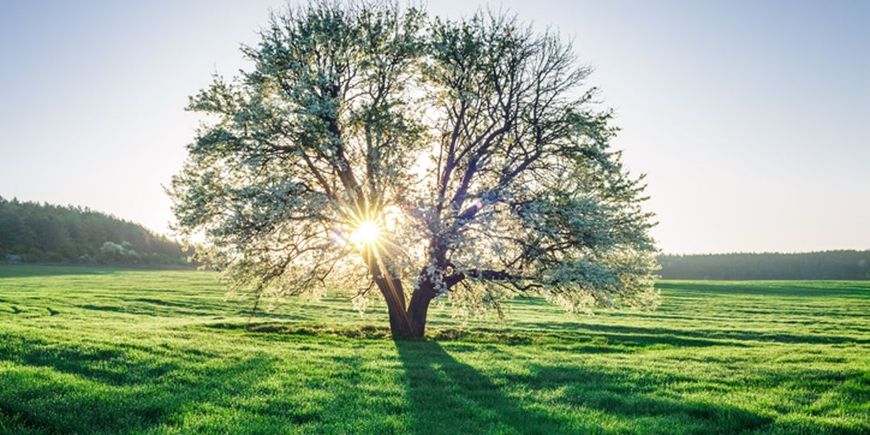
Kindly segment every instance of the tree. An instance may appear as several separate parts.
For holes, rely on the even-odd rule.
[[[460,20],[430,18],[421,10],[388,4],[320,2],[273,15],[258,44],[241,49],[254,66],[230,81],[217,76],[209,87],[191,98],[189,109],[210,116],[188,148],[189,159],[170,187],[179,231],[205,239],[199,255],[259,297],[321,292],[329,286],[362,283],[356,300],[362,303],[375,287],[387,303],[392,333],[396,337],[422,337],[431,300],[442,295],[468,310],[496,305],[500,299],[519,294],[540,294],[576,312],[593,306],[654,308],[659,294],[653,289],[655,244],[648,234],[652,215],[643,211],[643,177],[632,179],[609,144],[617,129],[610,125],[611,111],[596,109],[595,89],[581,90],[590,69],[577,66],[571,46],[552,33],[537,33],[508,16],[482,13]]]

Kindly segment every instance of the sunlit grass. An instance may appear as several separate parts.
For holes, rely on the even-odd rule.
[[[488,317],[463,326],[451,318],[448,307],[434,308],[429,334],[438,341],[393,343],[390,339],[382,306],[361,317],[340,294],[312,304],[294,300],[248,322],[248,303],[227,301],[215,274],[189,271],[129,271],[97,268],[0,266],[0,433],[193,433],[399,433],[558,432],[724,433],[745,431],[767,433],[867,433],[870,410],[870,282],[661,282],[662,307],[653,313],[603,312],[591,317],[569,315],[538,300],[524,299],[508,304],[506,323]]]

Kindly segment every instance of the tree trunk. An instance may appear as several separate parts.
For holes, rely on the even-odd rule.
[[[428,310],[430,302],[434,298],[435,293],[431,286],[427,283],[422,283],[418,289],[412,295],[407,312],[412,325],[414,326],[414,338],[423,338],[424,336]]]
[[[391,334],[394,339],[409,338],[419,338],[414,333],[413,325],[409,322],[407,314],[405,310],[396,307],[388,302],[388,309]]]
[[[375,282],[382,294],[387,305],[389,317],[391,333],[394,338],[409,338],[414,336],[414,328],[407,315],[403,287],[400,280],[387,276],[379,276],[374,278]]]
[[[394,339],[419,339],[424,337],[427,316],[429,304],[435,295],[430,285],[421,285],[412,295],[410,302],[406,310],[402,284],[398,279],[386,278],[375,278],[375,282],[380,290],[387,304],[391,333]]]

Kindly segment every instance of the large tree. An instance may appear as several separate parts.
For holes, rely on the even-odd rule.
[[[431,300],[444,295],[458,306],[476,310],[517,294],[541,295],[575,312],[596,306],[653,308],[659,297],[653,287],[655,246],[649,235],[652,214],[643,211],[643,177],[632,178],[609,143],[615,134],[610,111],[598,108],[594,89],[583,88],[590,69],[577,65],[572,48],[552,32],[538,33],[509,16],[483,12],[459,21],[428,17],[423,11],[393,4],[320,2],[274,14],[256,46],[242,47],[253,66],[229,82],[217,76],[212,85],[192,98],[189,109],[210,116],[188,149],[190,157],[170,188],[180,232],[201,235],[200,255],[260,298],[319,292],[330,286],[358,285],[360,302],[376,287],[387,304],[393,336],[422,337]]]

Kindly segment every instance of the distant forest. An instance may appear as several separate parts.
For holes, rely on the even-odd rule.
[[[107,214],[80,207],[64,206],[7,200],[0,196],[0,262],[63,263],[128,265],[187,265],[186,256],[178,243],[150,231],[138,224],[122,220]]]
[[[665,255],[658,257],[662,268],[660,275],[665,279],[708,279],[731,280],[803,280],[829,279],[834,280],[870,280],[870,251],[838,250],[832,251],[786,254],[782,253],[747,253],[692,255]]]

